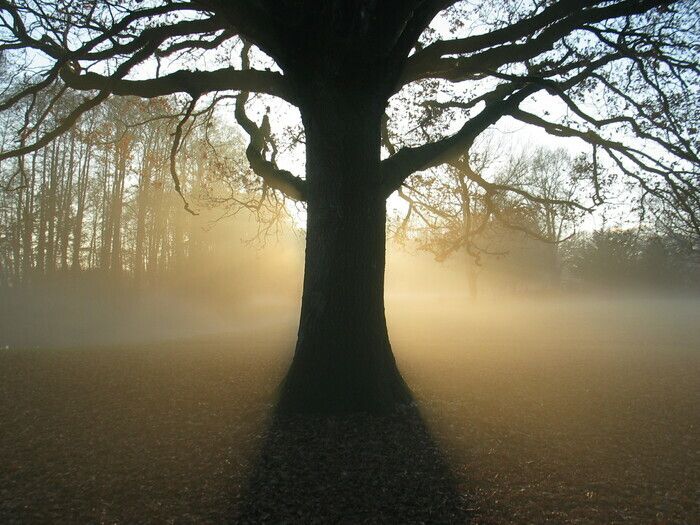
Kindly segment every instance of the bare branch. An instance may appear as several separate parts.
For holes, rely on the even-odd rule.
[[[400,150],[390,157],[382,162],[382,172],[384,191],[387,196],[400,187],[404,180],[414,172],[424,170],[448,161],[456,155],[469,148],[474,139],[486,129],[519,105],[524,99],[543,88],[532,83],[526,85],[503,100],[497,100],[490,103],[475,117],[467,121],[457,133],[437,141],[416,147],[407,147]]]
[[[486,71],[497,69],[506,64],[526,61],[552,49],[557,42],[571,33],[588,25],[615,18],[643,13],[657,6],[670,4],[669,0],[623,0],[607,6],[585,8],[603,2],[595,1],[578,2],[567,0],[562,0],[536,17],[523,20],[505,28],[473,37],[451,41],[439,41],[413,56],[408,62],[397,88],[414,81],[425,78],[441,78],[455,82],[483,76]],[[521,43],[506,43],[533,35],[538,29],[542,29],[540,34]],[[469,56],[445,57],[445,55],[465,55]]]
[[[138,96],[144,98],[151,98],[179,93],[187,93],[193,95],[199,95],[211,92],[229,90],[253,91],[273,95],[294,103],[294,97],[283,75],[274,72],[253,70],[238,70],[234,68],[224,68],[212,71],[194,71],[182,70],[157,78],[145,80],[124,80],[92,73],[78,74],[65,67],[61,71],[61,78],[73,89],[86,90],[107,89],[111,94]]]
[[[177,173],[176,162],[177,154],[180,148],[182,136],[183,128],[188,119],[190,118],[195,108],[198,101],[198,98],[193,98],[188,105],[182,119],[180,119],[176,127],[174,135],[173,142],[170,153],[170,172],[174,185],[175,190],[183,201],[185,210],[192,215],[198,215],[190,207],[188,202],[183,193],[181,186],[180,179]]]
[[[275,163],[266,159],[263,154],[264,146],[261,130],[250,120],[245,112],[245,104],[248,98],[248,93],[241,93],[237,98],[235,112],[236,120],[250,137],[250,142],[246,150],[246,156],[253,171],[264,180],[267,185],[282,192],[293,200],[302,201],[306,199],[306,184],[304,180],[294,175],[289,171],[278,168]]]

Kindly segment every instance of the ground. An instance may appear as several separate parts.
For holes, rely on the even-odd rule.
[[[415,395],[416,404],[387,419],[358,415],[344,419],[274,417],[275,392],[290,358],[295,326],[287,318],[276,324],[186,341],[79,349],[0,350],[0,523],[60,522],[123,523],[315,522],[542,523],[700,523],[700,301],[689,299],[563,299],[467,304],[458,299],[432,296],[396,296],[389,299],[390,330],[399,364]]]

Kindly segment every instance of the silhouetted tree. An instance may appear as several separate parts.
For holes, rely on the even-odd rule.
[[[583,140],[649,194],[676,205],[697,227],[697,126],[687,120],[696,117],[698,19],[694,1],[642,0],[496,0],[478,3],[449,0],[314,0],[233,0],[71,1],[1,0],[2,49],[45,67],[24,74],[30,84],[7,87],[0,109],[22,106],[25,118],[15,122],[16,140],[5,148],[0,160],[30,155],[68,131],[86,113],[115,94],[150,98],[184,92],[191,97],[173,136],[172,159],[181,151],[185,122],[218,92],[239,91],[234,115],[251,138],[246,154],[251,166],[270,189],[307,204],[306,266],[299,333],[294,360],[284,385],[288,408],[311,410],[387,410],[408,398],[407,389],[396,367],[387,335],[383,300],[386,199],[414,173],[442,163],[467,150],[476,137],[506,115],[553,134]],[[245,114],[250,91],[278,97],[298,108],[305,131],[306,177],[297,176],[264,157],[265,142],[256,123]],[[55,123],[38,131],[26,123],[42,119],[32,101],[39,91],[54,89]],[[568,109],[561,120],[552,119],[531,100],[544,93]],[[393,119],[384,135],[394,139],[393,152],[382,161],[381,129],[385,110]],[[209,61],[198,62],[211,49],[224,66],[212,69]],[[54,199],[50,172],[41,174],[47,198]],[[173,159],[171,171],[177,193],[185,194]],[[433,103],[399,108],[400,102],[420,98]],[[231,58],[237,41],[245,40],[239,63]],[[483,181],[490,192],[510,192],[513,188],[496,188]],[[84,92],[67,104],[64,93]],[[442,103],[448,111],[430,113]],[[591,184],[598,187],[594,169]]]
[[[546,274],[549,285],[558,286],[561,267],[558,251],[559,244],[569,236],[584,210],[576,201],[580,169],[564,150],[540,148],[514,153],[505,152],[500,144],[490,140],[448,163],[444,169],[436,168],[406,183],[399,193],[409,206],[401,227],[412,229],[420,248],[432,252],[440,262],[463,248],[467,255],[467,276],[471,298],[477,297],[477,276],[485,264],[503,267],[503,259],[520,266],[518,274],[530,272],[530,280],[541,278],[540,272]],[[541,244],[531,246],[526,237]],[[526,252],[530,254],[526,261],[522,257]],[[515,236],[510,230],[521,233]]]
[[[639,268],[637,264],[639,257],[639,232],[634,229],[599,229],[579,240],[579,246],[573,256],[573,266],[577,274],[585,281],[591,284],[613,288],[634,284],[637,279]]]

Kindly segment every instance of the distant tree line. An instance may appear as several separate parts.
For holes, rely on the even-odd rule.
[[[214,114],[203,111],[185,127],[181,127],[176,100],[113,98],[85,116],[78,124],[42,149],[0,164],[0,284],[13,285],[34,281],[60,273],[98,272],[112,277],[127,276],[139,281],[152,281],[178,270],[195,267],[213,252],[224,249],[206,231],[218,218],[246,208],[259,214],[274,208],[253,196],[261,188],[244,163],[241,143],[233,128],[221,122]],[[26,141],[61,117],[59,108],[52,108],[49,100],[35,99],[32,104],[45,104],[48,110],[43,122],[27,131]],[[199,217],[187,212],[174,186],[170,162],[175,163],[178,182]],[[173,152],[173,136],[180,132],[186,145]],[[21,118],[22,112],[17,112],[12,118]]]
[[[247,257],[236,251],[241,238],[263,238],[280,227],[286,208],[246,167],[243,147],[233,127],[205,110],[183,130],[187,144],[173,152],[173,137],[181,123],[177,100],[113,99],[84,117],[77,126],[39,151],[0,163],[0,285],[15,285],[89,272],[110,280],[128,278],[137,283],[153,283],[169,278],[191,282],[216,265],[216,257],[224,257],[220,272],[236,272],[231,260]],[[442,169],[425,172],[398,193],[408,205],[407,211],[390,224],[395,239],[431,253],[441,261],[458,254],[464,261],[470,295],[476,296],[483,280],[512,291],[592,287],[619,288],[634,286],[673,288],[700,286],[700,243],[691,233],[667,227],[661,222],[629,229],[609,227],[583,233],[580,228],[587,211],[574,205],[593,167],[585,156],[573,157],[564,149],[535,148],[504,157],[493,144],[485,144],[468,155],[457,158]],[[258,216],[251,231],[224,229],[217,236],[208,231],[219,220],[244,209]],[[487,173],[494,187],[513,187],[519,190],[494,195],[482,187]],[[173,161],[182,192],[188,199],[189,214],[173,185]],[[43,125],[58,117],[48,112]]]
[[[565,255],[564,264],[572,278],[578,279],[581,284],[610,288],[641,287],[652,289],[700,289],[700,246],[694,243],[692,239],[642,228],[623,229],[603,228],[590,233],[578,235],[564,246]]]
[[[656,213],[650,221],[641,216],[636,227],[604,226],[591,232],[586,218],[592,210],[573,204],[585,200],[584,191],[592,191],[586,181],[594,168],[593,161],[584,155],[573,156],[564,149],[532,148],[506,155],[498,145],[487,143],[468,154],[459,157],[444,168],[425,172],[399,194],[409,205],[405,213],[396,217],[392,224],[394,239],[432,254],[439,262],[454,257],[463,261],[470,295],[476,297],[482,283],[516,292],[568,289],[620,289],[633,287],[675,289],[700,288],[700,240],[695,232],[672,224],[673,214]],[[626,191],[625,186],[616,186],[614,173],[597,173],[596,178],[601,182],[594,190],[593,198],[608,198],[616,191]],[[487,190],[489,185],[495,188],[518,188],[497,196]],[[494,181],[483,188],[483,181],[487,178]],[[628,205],[628,215],[639,211]],[[544,199],[532,199],[537,194]]]

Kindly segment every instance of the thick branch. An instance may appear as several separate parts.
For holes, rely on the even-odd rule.
[[[261,131],[253,121],[249,119],[245,111],[245,103],[248,98],[248,93],[241,93],[237,98],[235,109],[235,116],[237,121],[250,137],[250,142],[246,150],[246,155],[252,169],[269,187],[279,190],[292,199],[298,201],[304,201],[306,197],[306,184],[304,180],[294,175],[289,171],[278,168],[275,163],[266,159],[263,154],[265,140]]]
[[[624,0],[611,5],[586,9],[581,9],[580,2],[561,2],[550,9],[557,7],[555,14],[560,12],[566,15],[544,28],[539,35],[524,42],[500,45],[480,51],[480,45],[488,46],[492,42],[496,42],[510,30],[522,23],[524,27],[517,27],[513,35],[518,38],[526,36],[531,33],[520,34],[529,26],[521,21],[511,26],[483,35],[466,39],[439,42],[430,46],[410,59],[397,88],[413,81],[425,78],[441,78],[455,82],[465,80],[511,63],[526,61],[552,49],[557,42],[571,33],[588,25],[611,19],[643,13],[655,7],[672,3],[668,0]],[[542,12],[543,18],[540,23],[550,21],[553,17],[551,11],[546,18]],[[467,54],[474,54],[452,58],[444,55]],[[497,37],[491,38],[494,33]]]
[[[527,84],[518,91],[503,99],[486,106],[479,114],[467,122],[457,133],[437,141],[416,147],[407,147],[402,149],[382,162],[382,173],[384,189],[387,196],[400,187],[404,180],[414,172],[424,170],[446,162],[469,147],[477,136],[515,108],[526,98],[543,87],[533,84]]]
[[[264,93],[280,97],[293,104],[294,98],[285,78],[279,73],[251,69],[245,70],[238,70],[234,68],[224,68],[212,71],[192,71],[182,70],[157,78],[142,80],[125,80],[89,72],[84,74],[79,74],[66,67],[61,70],[61,77],[70,88],[81,90],[89,90],[108,89],[112,94],[137,96],[144,98],[153,98],[182,92],[197,95],[216,91],[235,90]]]
[[[428,46],[423,50],[415,55],[415,63],[448,55],[469,54],[489,48],[532,36],[557,20],[597,4],[602,4],[606,0],[560,0],[551,6],[546,8],[536,15],[527,17],[510,25],[487,33],[479,34],[464,38],[436,42]]]

